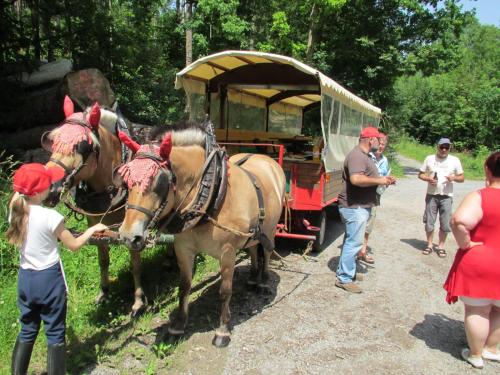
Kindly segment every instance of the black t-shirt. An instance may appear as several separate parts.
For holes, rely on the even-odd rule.
[[[356,174],[361,174],[370,177],[379,177],[378,169],[372,159],[358,145],[345,157],[343,168],[343,188],[339,196],[339,206],[343,208],[351,208],[362,207],[367,208],[375,206],[377,203],[377,196],[376,192],[377,186],[361,187],[354,185],[350,182],[349,176]]]

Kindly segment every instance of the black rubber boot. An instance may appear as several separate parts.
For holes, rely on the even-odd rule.
[[[66,347],[65,343],[59,343],[61,344],[48,345],[47,358],[47,371],[48,375],[66,375]]]
[[[12,375],[26,375],[28,368],[33,348],[35,342],[23,342],[18,339],[16,341],[12,356],[12,360],[11,371]]]

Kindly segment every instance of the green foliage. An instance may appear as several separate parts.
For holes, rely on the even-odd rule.
[[[13,160],[12,156],[7,156],[3,150],[0,153],[0,277],[6,277],[15,273],[18,260],[18,253],[16,249],[13,245],[9,244],[5,236],[5,233],[8,228],[9,201],[10,201],[12,185],[12,173],[18,163]]]
[[[486,147],[480,146],[476,154],[472,154],[467,152],[456,152],[452,149],[452,154],[460,159],[464,171],[465,179],[484,179],[484,162],[491,152]],[[416,139],[408,136],[401,136],[393,145],[395,151],[405,156],[418,161],[423,162],[426,156],[436,153],[436,147],[427,145],[420,144]]]
[[[500,148],[500,123],[499,119],[500,101],[499,75],[500,59],[500,30],[492,26],[481,26],[472,21],[461,37],[459,46],[461,53],[458,66],[448,72],[425,76],[421,71],[414,75],[401,77],[396,83],[394,99],[389,111],[396,127],[424,143],[433,144],[439,137],[446,136],[452,138],[455,147],[461,150],[477,150],[482,146],[492,149]]]

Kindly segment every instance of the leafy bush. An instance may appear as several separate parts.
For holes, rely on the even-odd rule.
[[[5,236],[5,232],[8,227],[8,206],[11,194],[11,190],[12,172],[18,163],[13,160],[12,156],[6,156],[4,150],[0,154],[0,276],[5,276],[8,274],[15,273],[17,268],[18,256],[17,250],[10,244],[8,242]]]

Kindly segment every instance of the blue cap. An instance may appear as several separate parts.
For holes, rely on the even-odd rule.
[[[441,138],[440,140],[439,138],[438,145],[449,144],[451,145],[451,142],[449,138]]]

